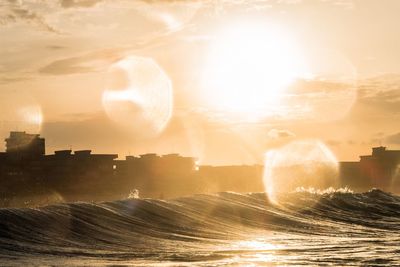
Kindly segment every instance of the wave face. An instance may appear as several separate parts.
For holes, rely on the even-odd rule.
[[[301,264],[319,265],[324,264],[393,265],[400,264],[398,244],[400,240],[400,197],[375,189],[365,193],[337,192],[319,194],[304,191],[289,194],[280,205],[271,204],[263,193],[240,194],[227,192],[211,195],[199,195],[171,200],[139,199],[122,200],[113,202],[60,204],[37,208],[11,209],[0,209],[0,265],[36,264],[41,265],[55,264],[82,265],[166,265],[238,265],[251,264],[255,265],[276,264],[280,265]]]

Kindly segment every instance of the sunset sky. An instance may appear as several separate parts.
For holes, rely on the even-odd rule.
[[[335,0],[179,1],[81,0],[2,0],[0,6],[0,139],[5,138],[10,130],[23,130],[40,133],[47,141],[47,154],[60,149],[91,149],[97,153],[118,153],[121,157],[152,152],[163,153],[178,153],[199,158],[201,164],[243,164],[262,163],[265,152],[295,140],[319,139],[331,150],[338,160],[357,160],[359,154],[369,154],[372,146],[385,145],[392,149],[400,149],[400,28],[400,0]]]

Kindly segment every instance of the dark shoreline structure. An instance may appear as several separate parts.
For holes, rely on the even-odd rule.
[[[380,146],[372,148],[372,155],[366,155],[360,156],[360,161],[356,162],[340,162],[339,166],[340,170],[339,177],[340,175],[341,184],[348,186],[353,189],[359,191],[366,191],[372,188],[377,188],[389,192],[400,193],[400,150],[387,150],[386,147]]]
[[[118,160],[118,154],[92,154],[90,150],[60,150],[51,155],[45,155],[45,140],[37,134],[28,134],[24,132],[10,132],[10,136],[6,140],[6,152],[0,152],[0,207],[43,205],[56,202],[93,201],[106,201],[126,198],[130,196],[134,197],[138,193],[145,198],[170,198],[199,193],[209,193],[223,191],[254,192],[263,190],[262,178],[263,166],[259,165],[249,166],[197,166],[195,157],[183,157],[178,154],[159,155],[151,153],[138,156],[127,156],[125,160]]]
[[[90,150],[70,151],[72,150],[60,150],[51,155],[45,155],[45,139],[36,134],[28,134],[24,132],[12,132],[6,140],[6,152],[0,152],[0,207],[11,207],[44,205],[57,202],[92,201],[106,201],[127,198],[130,194],[133,198],[139,191],[140,197],[151,198],[171,198],[200,193],[210,193],[223,191],[248,192],[259,192],[264,191],[262,165],[212,166],[197,166],[195,157],[183,157],[178,154],[171,154],[160,156],[156,154],[145,154],[138,157],[128,155],[125,160],[117,160],[118,154],[92,154]],[[387,150],[383,147],[376,147],[371,156],[361,156],[360,162],[341,162],[339,166],[339,179],[341,187],[347,186],[356,191],[365,191],[375,187],[391,192],[398,192],[398,186],[395,182],[399,177],[400,151]]]

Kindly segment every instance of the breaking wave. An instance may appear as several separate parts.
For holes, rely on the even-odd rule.
[[[208,244],[224,243],[228,240],[242,240],[256,233],[279,233],[311,236],[316,235],[333,236],[342,235],[354,237],[362,237],[368,232],[391,231],[400,231],[400,197],[377,189],[362,193],[354,193],[348,190],[329,191],[316,193],[305,190],[299,190],[288,195],[285,202],[279,206],[271,204],[264,193],[241,194],[229,192],[224,192],[212,195],[197,195],[170,200],[142,199],[130,199],[100,203],[80,203],[60,204],[37,208],[14,208],[0,209],[0,257],[4,259],[25,255],[48,255],[88,257],[128,257],[138,259],[161,258],[177,248],[198,249]]]

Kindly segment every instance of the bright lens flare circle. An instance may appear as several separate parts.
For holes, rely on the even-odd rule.
[[[106,89],[103,93],[103,105],[108,116],[123,128],[135,134],[136,137],[153,137],[162,132],[171,118],[172,108],[172,85],[168,76],[153,59],[134,56],[129,56],[111,65],[107,74],[107,85]]]
[[[334,155],[325,144],[318,140],[301,140],[294,141],[278,149],[268,151],[265,156],[264,173],[264,184],[266,193],[271,201],[278,204],[281,197],[285,198],[287,194],[299,189],[303,189],[324,190],[337,187],[338,183],[338,161]]]
[[[214,108],[236,112],[266,112],[266,106],[277,105],[284,92],[285,87],[298,78],[305,78],[308,74],[306,63],[294,39],[283,29],[260,23],[236,23],[218,33],[210,45],[208,57],[203,75],[203,87],[208,93],[206,97],[208,101]]]
[[[28,92],[22,91],[12,91],[4,90],[0,92],[0,105],[2,109],[0,115],[0,138],[4,138],[8,136],[10,131],[17,130],[35,134],[40,133],[42,127],[43,119],[43,115],[41,106],[37,102]]]

